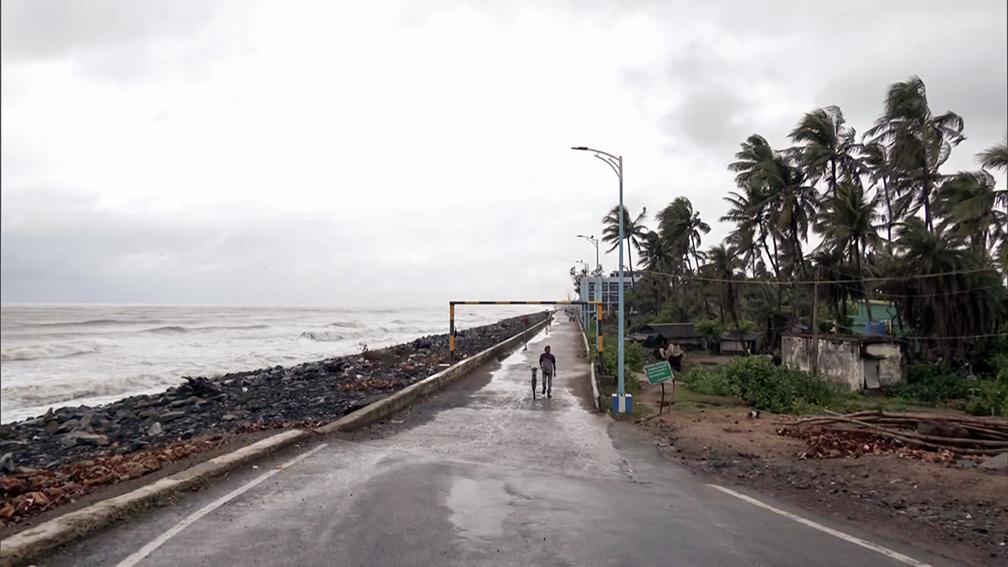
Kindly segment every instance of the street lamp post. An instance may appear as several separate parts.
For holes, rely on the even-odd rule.
[[[593,152],[595,157],[601,160],[611,167],[617,175],[619,182],[619,272],[618,295],[618,358],[617,362],[618,370],[618,394],[613,395],[613,409],[615,413],[632,413],[632,397],[625,394],[624,381],[624,327],[625,323],[624,318],[624,227],[623,186],[623,167],[622,156],[615,156],[603,151],[581,146],[572,148],[572,150]]]
[[[577,237],[587,240],[596,248],[596,295],[593,299],[601,303],[602,299],[600,259],[599,250],[599,241],[593,235],[589,236],[579,234]],[[599,372],[602,368],[602,351],[599,339],[601,322],[599,315],[602,312],[600,306],[595,305],[596,315],[595,342],[597,350],[597,361]]]
[[[586,327],[588,320],[588,310],[590,309],[590,305],[582,304],[580,313],[581,317],[582,326]],[[582,260],[578,260],[574,262],[583,266],[585,275],[589,274],[588,273],[588,263]],[[582,277],[582,283],[584,280]],[[590,296],[588,299],[590,300]],[[580,289],[579,292],[580,295]]]

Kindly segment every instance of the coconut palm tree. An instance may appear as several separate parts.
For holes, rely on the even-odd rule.
[[[723,199],[729,203],[728,212],[718,220],[722,222],[734,222],[737,228],[731,234],[734,241],[741,243],[751,242],[757,249],[756,255],[753,259],[753,268],[755,276],[756,260],[765,252],[775,276],[779,279],[780,273],[776,251],[776,233],[771,219],[766,194],[755,187],[746,186],[741,193],[733,191],[729,192],[729,196]],[[769,249],[768,238],[773,244],[774,250]]]
[[[646,219],[646,206],[636,218],[631,219],[628,210],[624,207],[622,211],[623,215],[623,233],[628,255],[628,264],[631,280],[633,281],[634,274],[632,258],[632,252],[635,248],[640,254],[642,243],[648,230],[644,223]],[[617,204],[602,220],[603,224],[603,242],[612,245],[607,252],[611,252],[619,247],[620,235],[619,229],[620,215],[620,208]]]
[[[702,240],[702,235],[710,232],[710,226],[700,218],[699,213],[693,210],[692,204],[688,198],[680,196],[662,210],[658,215],[660,233],[670,251],[683,259],[682,263],[689,269],[699,270],[700,264],[700,255],[697,250]],[[690,254],[693,258],[693,266],[690,266]]]
[[[866,135],[887,148],[893,165],[901,174],[901,182],[897,191],[905,196],[898,201],[898,212],[913,215],[923,207],[926,227],[933,232],[934,226],[931,208],[933,194],[943,178],[938,169],[948,159],[952,148],[964,139],[963,133],[964,123],[960,116],[952,112],[935,115],[929,107],[924,82],[915,76],[906,81],[891,85],[886,96],[884,112]]]
[[[886,209],[885,222],[887,233],[887,240],[891,245],[893,238],[892,231],[894,223],[898,220],[893,216],[892,197],[893,189],[898,185],[897,171],[893,168],[887,148],[878,142],[866,143],[862,148],[864,165],[873,187],[883,195]]]
[[[865,304],[869,321],[873,320],[872,315],[869,289],[864,283],[865,272],[863,260],[870,248],[878,244],[879,238],[875,228],[879,195],[869,199],[865,195],[862,186],[843,181],[837,188],[836,194],[825,201],[822,210],[816,219],[815,230],[823,236],[822,246],[835,252],[833,257],[838,258],[854,271],[858,279],[862,279],[860,287],[864,290]]]
[[[1008,173],[1008,142],[1003,142],[985,150],[977,155],[980,159],[981,166],[987,169],[1000,170]]]
[[[736,281],[737,273],[740,268],[738,257],[723,245],[718,245],[710,248],[707,255],[712,275],[720,281],[722,309],[728,311],[736,331],[740,331],[740,320],[738,315],[739,299]],[[724,322],[723,311],[721,321]]]
[[[806,240],[808,229],[818,207],[818,196],[814,188],[808,183],[804,171],[787,156],[772,149],[764,137],[753,134],[742,145],[742,149],[736,155],[736,161],[729,165],[729,169],[736,172],[736,183],[744,190],[761,195],[760,204],[767,207],[768,218],[783,237],[781,242],[790,261],[791,272],[796,278],[802,270],[803,256],[801,242]]]
[[[859,185],[863,167],[857,155],[861,149],[856,141],[855,130],[845,125],[845,120],[842,112],[837,106],[828,106],[807,113],[789,135],[790,139],[799,146],[794,149],[796,158],[802,165],[810,181],[826,180],[828,196],[835,195],[837,184],[842,180]]]
[[[982,253],[994,249],[999,242],[1003,242],[1008,224],[1008,214],[1002,210],[1008,203],[1008,191],[996,188],[994,177],[985,170],[973,172],[960,172],[946,180],[938,191],[938,210],[942,217],[940,224],[941,230],[951,230],[958,236],[971,242],[971,247],[975,252]]]
[[[982,167],[989,169],[1008,173],[1008,140],[985,150],[978,155]],[[1004,270],[1008,271],[1008,234],[1002,238],[1002,240],[998,255],[1000,264]],[[1008,195],[1006,195],[1006,191],[1003,189],[995,191],[995,205],[1004,209],[1008,208]],[[1004,230],[1004,224],[1001,224],[1001,229]]]
[[[989,258],[966,247],[964,240],[949,232],[932,232],[920,218],[909,218],[902,224],[897,242],[897,254],[891,267],[887,270],[893,279],[886,281],[883,287],[894,299],[901,312],[902,320],[916,329],[919,335],[926,337],[949,337],[931,341],[935,347],[947,355],[963,356],[969,343],[981,348],[983,343],[969,339],[970,335],[996,332],[998,302],[1004,288],[1000,277],[990,266]]]

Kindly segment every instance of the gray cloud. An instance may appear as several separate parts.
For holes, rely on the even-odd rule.
[[[3,2],[3,215],[0,300],[407,305],[457,298],[492,299],[548,296],[569,287],[565,270],[577,259],[593,259],[594,250],[572,235],[601,231],[599,220],[616,198],[611,173],[582,155],[575,166],[567,146],[584,143],[623,153],[629,165],[626,196],[634,211],[645,203],[653,214],[678,195],[686,195],[714,229],[703,246],[717,242],[727,229],[714,222],[724,211],[722,197],[734,187],[727,166],[742,139],[758,131],[779,148],[804,111],[837,103],[860,132],[880,113],[886,85],[917,73],[926,81],[935,111],[954,110],[966,118],[968,138],[947,168],[969,167],[977,150],[1003,138],[1007,124],[1005,3],[892,0],[886,3],[698,2],[572,0],[562,3],[443,0],[405,2],[398,16],[385,5],[301,6],[188,2]],[[158,196],[150,202],[122,204],[137,195]]]
[[[542,297],[541,289],[566,285],[565,267],[576,259],[553,244],[571,237],[565,224],[584,214],[561,210],[545,235],[536,229],[542,221],[527,215],[528,205],[502,202],[491,215],[458,217],[450,210],[407,216],[382,214],[379,218],[341,212],[282,214],[231,206],[194,208],[175,214],[101,209],[97,196],[47,187],[4,192],[3,231],[0,235],[0,302],[112,302],[209,304],[326,304],[376,306],[435,305],[452,297],[500,298]],[[546,278],[525,275],[552,273]]]
[[[752,105],[734,93],[727,90],[709,90],[704,92],[692,92],[687,95],[687,99],[664,117],[661,130],[675,140],[682,140],[674,145],[680,150],[687,146],[718,150],[722,150],[727,146],[733,147],[751,131],[752,123],[750,116]]]
[[[110,47],[139,44],[153,39],[189,37],[202,29],[216,14],[219,8],[218,2],[211,0],[153,0],[145,2],[92,0],[4,0],[0,45],[4,60],[17,59],[21,60],[67,58],[77,52]]]

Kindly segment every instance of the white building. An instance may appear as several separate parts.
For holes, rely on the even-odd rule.
[[[618,307],[619,274],[618,271],[601,278],[602,299],[604,312],[615,311]],[[597,301],[596,286],[599,278],[590,275],[583,278],[578,292],[580,301]],[[643,273],[635,272],[632,279],[629,270],[624,270],[624,294],[643,278]]]

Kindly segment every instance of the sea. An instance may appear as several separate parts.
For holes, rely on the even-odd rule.
[[[359,352],[365,347],[374,349],[410,341],[423,336],[448,333],[448,308],[382,309],[351,309],[328,307],[258,307],[126,305],[32,305],[0,304],[0,422],[7,423],[41,415],[50,407],[104,404],[132,395],[158,392],[180,383],[183,376],[214,376],[278,365],[286,366]],[[531,306],[457,306],[456,325],[462,330],[538,310]]]

